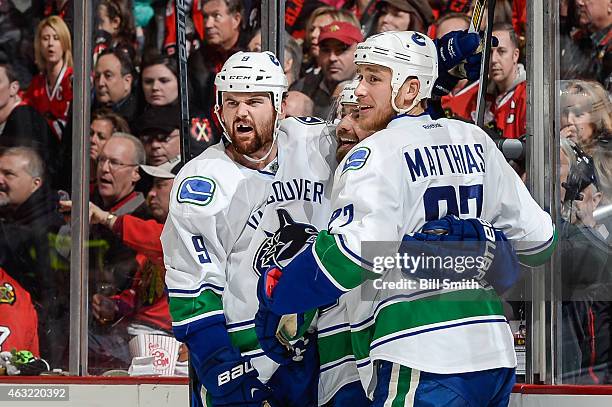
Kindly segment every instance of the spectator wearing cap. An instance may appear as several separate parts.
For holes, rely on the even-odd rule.
[[[125,214],[117,216],[90,203],[90,223],[99,225],[111,231],[122,243],[136,252],[137,268],[131,286],[114,295],[94,294],[92,300],[92,314],[98,324],[110,326],[121,318],[122,324],[110,331],[115,340],[111,343],[101,333],[91,333],[92,345],[90,350],[101,358],[107,353],[114,354],[115,367],[128,367],[130,362],[127,350],[127,344],[133,335],[143,334],[172,335],[167,296],[164,291],[165,270],[160,236],[169,211],[170,194],[175,176],[182,166],[179,157],[158,166],[139,165],[143,175],[152,178],[152,186],[147,195],[147,204],[153,219],[143,219],[131,214]]]
[[[146,164],[155,166],[162,164],[179,155],[180,155],[180,139],[179,135],[180,121],[180,113],[178,105],[171,105],[160,107],[152,107],[146,110],[138,119],[134,125],[134,131],[143,143],[146,154]]]
[[[382,0],[377,5],[378,12],[376,22],[376,28],[375,32],[378,33],[389,31],[404,31],[408,30],[417,31],[426,34],[429,26],[434,21],[433,11],[428,0]]]
[[[135,134],[139,136],[145,147],[147,165],[158,165],[168,161],[176,156],[180,155],[181,143],[179,128],[180,128],[180,108],[177,103],[164,106],[150,106],[136,121],[133,127]],[[189,159],[198,155],[210,146],[219,142],[221,138],[221,133],[208,113],[196,112],[191,116],[188,136],[189,150]]]
[[[341,21],[334,21],[321,29],[319,40],[320,51],[318,59],[321,70],[320,74],[307,76],[298,82],[290,89],[299,91],[310,97],[314,103],[314,115],[320,117],[326,117],[332,101],[332,94],[338,83],[353,78],[356,72],[356,67],[353,61],[357,44],[363,40],[363,36],[359,28],[353,24]]]

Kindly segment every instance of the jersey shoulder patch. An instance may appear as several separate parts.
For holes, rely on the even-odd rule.
[[[9,282],[5,282],[1,284],[0,285],[0,304],[7,304],[12,305],[16,300],[16,293],[14,288]]]
[[[342,169],[343,174],[348,171],[353,170],[358,170],[364,167],[370,155],[371,150],[367,147],[359,147],[349,155],[346,159]]]
[[[213,179],[201,176],[191,176],[184,179],[179,186],[177,196],[177,201],[181,203],[187,203],[202,206],[208,205],[213,199],[216,188],[216,184]]]
[[[316,117],[294,117],[294,119],[303,124],[308,125],[316,125],[324,123],[325,122],[321,119]]]

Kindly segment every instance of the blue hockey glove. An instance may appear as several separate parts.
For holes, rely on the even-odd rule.
[[[432,92],[434,96],[444,96],[451,92],[453,88],[457,85],[458,81],[466,78],[470,81],[478,80],[480,76],[480,69],[482,58],[482,52],[477,52],[481,38],[479,34],[475,33],[470,33],[465,30],[463,31],[453,31],[448,33],[441,38],[435,41],[438,52],[438,77],[436,81]],[[498,46],[497,38],[492,37],[492,46]]]
[[[236,349],[227,347],[219,350],[206,360],[201,369],[201,382],[211,397],[214,406],[236,406],[261,407],[263,402],[271,399],[272,395],[270,389],[259,380],[257,372],[248,359],[242,357]]]
[[[453,31],[448,33],[441,38],[436,40],[436,44],[438,52],[439,74],[450,71],[466,60],[470,56],[474,54],[480,45],[480,35],[476,33],[470,33],[466,30],[462,31]]]
[[[303,350],[308,342],[304,343],[303,337],[295,343],[290,345],[288,341],[298,336],[299,327],[305,327],[306,321],[303,313],[294,314],[291,316],[281,316],[272,312],[270,308],[273,301],[273,292],[282,274],[281,269],[276,266],[272,266],[262,275],[258,282],[257,293],[259,301],[259,309],[255,317],[255,329],[261,347],[269,358],[282,365],[286,365],[294,361],[300,361]],[[292,322],[295,324],[295,332],[288,335],[280,335],[287,339],[283,343],[279,340],[279,330],[285,318],[293,318]]]
[[[419,233],[415,233],[404,237],[400,252],[412,255],[419,255],[436,256],[444,258],[448,257],[453,259],[455,267],[451,270],[441,269],[435,267],[421,267],[404,271],[411,273],[413,278],[438,279],[447,279],[451,281],[475,280],[485,287],[490,285],[500,294],[506,291],[520,279],[521,273],[518,259],[512,246],[502,231],[494,228],[489,222],[479,219],[460,219],[453,215],[447,215],[443,219],[431,221],[425,224]],[[473,258],[473,263],[465,260],[469,258]]]

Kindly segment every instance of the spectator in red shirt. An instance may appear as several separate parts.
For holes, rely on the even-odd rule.
[[[60,141],[68,120],[73,95],[72,88],[73,62],[71,48],[71,36],[68,28],[62,19],[57,16],[50,16],[40,22],[37,28],[35,38],[35,59],[40,72],[32,81],[24,96],[24,100],[44,116],[57,137]]]
[[[39,357],[38,318],[37,313],[34,307],[29,293],[0,266],[0,351],[10,351],[13,349],[30,351],[34,356]]]
[[[518,63],[519,57],[519,51],[517,37],[511,24],[507,23],[494,24],[493,34],[499,41],[498,46],[492,48],[491,54],[490,73],[494,99],[491,104],[492,119],[503,138],[518,138],[526,134],[526,73],[523,65]]]
[[[164,272],[162,248],[160,238],[164,223],[168,214],[170,195],[175,175],[181,167],[179,158],[158,166],[141,165],[141,169],[148,175],[153,177],[153,185],[147,196],[147,200],[153,219],[144,220],[129,214],[119,216],[108,221],[109,213],[92,204],[90,206],[91,224],[102,224],[112,230],[124,243],[138,252],[139,269],[130,288],[112,297],[97,294],[93,296],[92,311],[95,318],[102,324],[114,321],[121,316],[133,316],[132,329],[141,330],[145,327],[136,328],[134,324],[139,323],[167,334],[171,332],[171,322],[166,295],[163,291]],[[132,336],[141,333],[155,333],[154,332],[131,332]]]

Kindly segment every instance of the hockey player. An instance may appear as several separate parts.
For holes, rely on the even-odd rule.
[[[292,361],[290,355],[282,361],[288,363],[277,371],[278,365],[262,353],[253,328],[253,319],[257,310],[256,285],[259,275],[273,263],[288,261],[327,224],[330,190],[328,186],[334,165],[334,141],[321,135],[324,124],[320,119],[282,119],[281,103],[288,86],[281,65],[271,52],[259,53],[238,53],[229,58],[216,78],[217,98],[216,109],[230,144],[213,146],[187,164],[177,176],[173,190],[169,216],[162,235],[173,328],[178,339],[187,343],[199,379],[208,392],[207,402],[215,406],[232,405],[260,406],[263,401],[289,406],[308,406],[316,404],[318,369],[314,339],[303,341],[307,351],[299,364]]]
[[[513,241],[523,264],[532,265],[543,263],[554,247],[555,237],[551,218],[536,204],[523,184],[485,133],[474,125],[447,119],[433,120],[423,111],[437,76],[438,61],[434,44],[430,39],[416,32],[391,32],[373,36],[358,46],[355,55],[360,83],[355,92],[359,105],[359,123],[362,128],[377,132],[363,141],[344,158],[336,170],[332,195],[332,216],[328,229],[319,232],[313,245],[304,250],[289,264],[273,267],[263,274],[258,286],[260,309],[256,318],[259,333],[279,319],[280,315],[301,312],[328,303],[346,292],[353,348],[363,386],[375,406],[391,405],[506,406],[514,380],[515,357],[512,337],[499,300],[493,290],[480,289],[460,290],[435,289],[394,296],[389,291],[379,290],[374,298],[366,292],[371,285],[362,284],[366,278],[386,278],[387,274],[377,275],[372,267],[373,258],[364,258],[363,242],[391,241],[400,242],[404,236],[416,232],[427,222],[451,214],[464,218],[484,218],[502,230]]]

